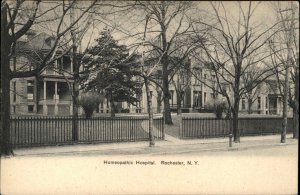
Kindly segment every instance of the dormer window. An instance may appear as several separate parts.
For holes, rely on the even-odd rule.
[[[45,39],[45,43],[50,47],[54,44],[51,44],[54,42],[55,38],[53,37],[49,37]]]
[[[47,38],[46,40],[45,38],[45,42],[50,48],[51,46],[51,38]]]

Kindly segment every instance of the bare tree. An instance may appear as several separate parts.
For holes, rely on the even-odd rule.
[[[273,66],[277,66],[274,70],[275,75],[277,79],[277,86],[274,90],[278,91],[283,98],[284,109],[283,114],[283,129],[282,133],[281,142],[285,142],[285,137],[287,125],[287,106],[289,105],[293,110],[294,122],[294,126],[293,137],[298,139],[299,129],[299,34],[298,30],[299,26],[299,22],[297,23],[295,22],[300,20],[295,18],[295,10],[294,9],[295,5],[293,2],[289,2],[289,4],[281,2],[274,2],[271,4],[274,9],[276,18],[279,23],[280,21],[282,31],[272,38],[269,43]],[[281,52],[273,52],[279,50]]]
[[[187,16],[188,12],[192,9],[192,2],[183,2],[151,1],[145,2],[140,0],[135,6],[141,15],[147,15],[149,19],[149,23],[147,32],[148,38],[145,42],[145,46],[151,50],[157,52],[158,59],[162,58],[160,63],[162,67],[162,87],[164,107],[165,119],[165,124],[172,124],[171,112],[170,109],[169,98],[170,94],[169,89],[169,77],[171,73],[176,66],[170,66],[172,57],[178,50],[182,50],[183,55],[177,56],[180,60],[176,63],[178,64],[182,63],[187,58],[189,53],[195,48],[196,43],[185,42],[183,41],[179,42],[179,40],[183,40],[183,37],[188,37],[191,29],[191,25],[189,20]],[[141,34],[140,31],[133,36],[138,36]],[[174,45],[175,41],[182,44]]]
[[[194,29],[198,37],[199,42],[202,43],[202,49],[205,55],[205,59],[211,63],[211,69],[215,72],[218,91],[220,93],[225,97],[229,105],[233,119],[233,133],[235,142],[240,142],[240,132],[238,127],[239,107],[241,96],[247,91],[254,88],[273,74],[272,69],[265,65],[253,79],[253,82],[246,84],[241,84],[241,78],[251,67],[260,61],[266,64],[265,60],[271,55],[265,49],[269,39],[272,35],[270,31],[279,25],[275,23],[269,27],[263,29],[261,26],[254,24],[253,16],[260,2],[253,3],[251,2],[235,2],[235,8],[239,9],[235,17],[231,16],[223,2],[210,2],[213,13],[211,20],[209,23],[199,19],[195,20],[193,24]],[[255,54],[257,59],[250,63],[246,63],[247,59]],[[209,29],[203,33],[203,29]],[[272,33],[275,35],[276,31]]]
[[[1,123],[1,153],[6,154],[11,154],[12,150],[9,142],[10,138],[10,80],[13,78],[22,78],[36,76],[42,72],[46,67],[70,51],[72,47],[65,47],[70,40],[66,36],[75,24],[82,19],[85,14],[97,1],[89,2],[85,7],[81,13],[77,15],[73,22],[72,22],[67,25],[64,23],[71,10],[71,8],[75,6],[75,1],[64,1],[52,3],[50,2],[32,1],[28,2],[21,0],[15,1],[1,1],[1,39],[4,41],[1,41],[1,116],[2,125]],[[42,50],[34,52],[37,59],[38,59],[37,64],[29,69],[28,67],[23,69],[12,70],[10,66],[10,61],[16,53],[16,47],[19,39],[27,33],[31,29],[45,22],[57,24],[52,26],[53,34],[52,32],[53,40],[50,49],[46,51]],[[62,53],[59,57],[56,50],[64,48]]]

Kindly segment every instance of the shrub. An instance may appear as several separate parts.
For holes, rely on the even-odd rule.
[[[100,102],[100,101],[104,98],[99,95],[100,94],[89,92],[81,94],[81,95],[79,99],[79,104],[83,109],[85,113],[85,117],[87,118],[91,118],[93,114],[93,113],[99,104]]]
[[[131,111],[127,108],[125,108],[121,110],[121,113],[129,113]]]
[[[228,109],[228,105],[227,102],[219,98],[215,98],[217,99],[212,99],[211,101],[207,102],[207,103],[204,108],[209,110],[213,110],[214,114],[216,115],[216,118],[221,119],[223,115],[223,113],[227,113]]]

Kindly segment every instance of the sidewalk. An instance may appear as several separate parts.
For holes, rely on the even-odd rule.
[[[231,149],[229,146],[229,138],[223,138],[197,139],[182,140],[166,135],[165,141],[159,140],[155,141],[155,146],[150,148],[147,141],[139,142],[109,143],[89,144],[82,144],[58,146],[49,146],[33,148],[22,148],[14,150],[15,156],[39,156],[44,155],[48,156],[55,155],[75,155],[79,154],[90,155],[139,155],[143,154],[146,155],[161,155],[186,153],[195,151],[196,152],[238,150],[244,150],[250,148],[267,147],[271,147],[283,145],[295,145],[298,144],[298,140],[292,139],[292,135],[288,134],[287,139],[285,144],[280,144],[280,135],[255,136],[241,137],[241,143],[232,143]]]

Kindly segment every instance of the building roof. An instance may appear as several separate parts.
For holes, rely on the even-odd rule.
[[[53,47],[55,39],[54,37],[44,32],[38,32],[33,30],[29,30],[17,43],[17,49],[20,49],[25,50],[23,49],[30,50],[38,51],[41,50],[49,50]]]

